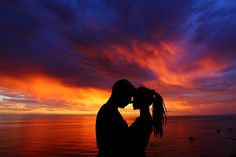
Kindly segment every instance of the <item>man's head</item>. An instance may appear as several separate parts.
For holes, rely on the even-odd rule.
[[[123,108],[129,104],[130,102],[131,104],[131,99],[135,91],[135,87],[127,80],[126,79],[122,79],[120,80],[119,80],[113,85],[111,99],[112,97],[112,101],[117,105],[117,107]]]

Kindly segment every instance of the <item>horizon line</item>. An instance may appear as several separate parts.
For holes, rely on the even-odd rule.
[[[44,116],[49,115],[53,115],[57,116],[56,115],[60,116],[60,115],[64,116],[62,115],[81,116],[95,116],[98,114],[92,113],[0,113],[0,116],[5,116],[3,115],[10,116],[15,116],[20,115],[18,116],[29,115],[33,115],[37,116],[37,115],[41,116],[46,115]],[[227,114],[179,114],[167,115],[168,116],[172,116],[170,117],[175,116],[236,116],[236,113],[233,114],[231,113]],[[126,115],[133,116],[137,116],[137,114],[124,113],[123,116],[128,116]],[[139,114],[138,115],[139,117]]]

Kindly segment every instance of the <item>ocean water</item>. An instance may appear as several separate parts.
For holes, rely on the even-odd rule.
[[[0,157],[9,157],[22,156],[26,157],[30,156],[35,157],[60,156],[96,156],[97,154],[95,131],[95,116],[67,115],[4,115],[0,115]],[[163,138],[158,138],[151,136],[149,145],[146,151],[147,157],[172,157],[176,156],[185,157],[227,157],[236,153],[236,116],[181,116],[173,117],[170,116],[166,125],[164,128],[164,134]],[[124,117],[130,125],[135,118],[135,117]],[[190,136],[194,137],[194,141],[190,142],[188,138]],[[220,132],[216,131],[220,128]]]

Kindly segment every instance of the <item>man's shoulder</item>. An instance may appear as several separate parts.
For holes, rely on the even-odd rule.
[[[103,104],[105,105],[102,105],[97,114],[97,118],[100,118],[98,117],[102,118],[102,117],[106,118],[111,116],[113,111],[112,110],[107,104]]]
[[[97,120],[98,118],[101,119],[105,119],[107,121],[112,121],[114,123],[121,120],[122,119],[123,121],[123,118],[119,112],[118,109],[116,109],[108,104],[103,104],[105,105],[102,105],[98,112],[97,116]]]
[[[107,104],[103,104],[100,109],[99,108],[98,114],[101,113],[99,114],[103,113],[102,114],[106,112],[110,112],[108,111],[110,110],[108,105]]]

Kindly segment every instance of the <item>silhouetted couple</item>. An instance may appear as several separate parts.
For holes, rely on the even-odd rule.
[[[152,132],[153,130],[156,137],[158,134],[163,135],[163,125],[166,119],[165,109],[164,102],[162,98],[158,93],[154,91],[144,87],[140,87],[136,89],[128,80],[124,79],[123,80],[119,80],[114,84],[112,89],[112,93],[109,99],[100,109],[97,115],[96,124],[96,135],[97,145],[99,152],[98,157],[122,157],[126,156],[135,157],[145,157],[145,152]],[[133,103],[133,108],[140,110],[140,116],[128,127],[127,123],[119,112],[117,108],[123,108],[129,104],[129,103]],[[149,110],[149,106],[152,105],[153,109],[152,116]],[[131,101],[133,97],[133,102]]]

